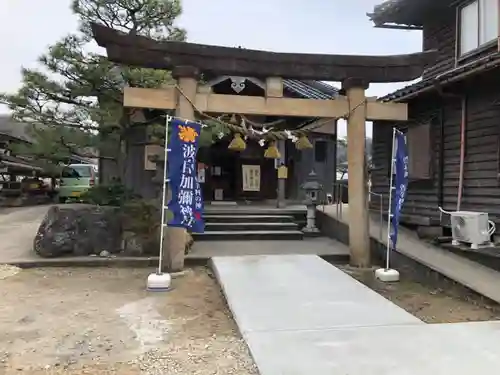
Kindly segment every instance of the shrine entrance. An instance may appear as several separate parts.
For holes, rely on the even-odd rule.
[[[359,267],[370,267],[370,245],[367,178],[365,145],[366,131],[366,121],[408,121],[408,105],[401,103],[382,103],[373,98],[366,98],[365,91],[371,82],[378,83],[410,81],[420,77],[425,67],[436,59],[436,51],[392,56],[360,56],[280,53],[170,41],[161,42],[136,35],[127,35],[101,25],[93,24],[92,28],[97,45],[106,48],[108,59],[116,63],[145,68],[170,70],[177,81],[173,86],[155,89],[124,87],[124,106],[128,107],[167,110],[175,110],[176,116],[187,120],[200,121],[221,114],[259,115],[280,117],[317,118],[318,122],[299,129],[278,130],[264,134],[226,123],[231,132],[274,145],[295,137],[306,137],[308,131],[340,118],[347,119],[349,181],[349,228],[349,245],[352,265]],[[260,77],[265,86],[265,96],[215,94],[207,85],[199,85],[200,73],[206,80],[222,75]],[[283,95],[283,78],[301,80],[333,81],[342,83],[342,93],[331,100],[288,98]],[[166,266],[170,272],[182,269],[185,239],[185,230],[180,228],[169,228],[168,259],[173,260]]]
[[[263,148],[255,141],[247,141],[247,148],[242,153],[228,149],[232,137],[224,137],[208,147],[200,148],[198,160],[203,167],[204,182],[203,187],[203,199],[207,202],[234,201],[251,202],[277,199],[277,191],[276,164],[275,160],[265,158]]]
[[[228,149],[232,137],[224,137],[208,147],[200,148],[198,160],[204,170],[198,174],[203,176],[203,197],[205,202],[234,201],[263,201],[277,198],[277,184],[275,164],[275,160],[264,158],[264,149],[254,141],[248,141],[245,151],[239,152]]]

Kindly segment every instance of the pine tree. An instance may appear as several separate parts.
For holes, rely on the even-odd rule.
[[[101,55],[91,51],[92,36],[90,28],[91,23],[99,23],[126,33],[146,36],[158,40],[170,40],[185,41],[186,31],[175,26],[174,21],[181,13],[181,0],[72,0],[72,10],[79,21],[79,29],[51,46],[39,59],[40,67],[36,69],[22,69],[22,86],[16,94],[0,94],[0,102],[7,104],[13,112],[13,117],[19,121],[33,124],[30,130],[35,141],[34,145],[24,147],[19,152],[55,162],[67,160],[70,155],[90,156],[88,149],[99,149],[101,158],[115,161],[120,178],[124,176],[125,160],[124,142],[128,129],[132,126],[133,109],[122,108],[123,86],[156,88],[169,82],[171,77],[169,72],[156,70],[131,68],[114,64]]]

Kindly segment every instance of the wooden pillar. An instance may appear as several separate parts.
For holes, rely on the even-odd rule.
[[[165,270],[168,272],[177,272],[183,270],[184,266],[185,249],[187,236],[185,228],[168,227],[164,247]],[[184,95],[194,102],[197,90],[197,83],[199,72],[197,68],[185,66],[180,66],[173,69],[172,76],[177,79],[177,82]],[[188,120],[195,120],[195,111],[188,99],[178,92],[177,105],[175,115],[180,118]]]
[[[351,265],[358,267],[370,267],[370,250],[369,217],[367,194],[366,163],[365,145],[366,131],[366,105],[362,102],[366,100],[365,91],[368,87],[368,84],[359,79],[351,78],[343,81],[343,86],[349,101],[349,107],[351,111],[347,123],[348,163],[348,196],[349,200],[348,207],[350,260]]]
[[[267,98],[283,98],[283,79],[280,77],[267,77],[266,80],[266,90],[265,88]],[[286,184],[286,179],[278,179],[277,184],[277,195],[276,206],[279,208],[286,206],[285,198]],[[285,140],[277,140],[277,146],[279,151],[281,155],[280,159],[275,161],[275,167],[277,173],[279,167],[283,162],[286,166],[286,154]]]
[[[277,185],[277,208],[281,208],[286,206],[286,179],[282,179],[278,178]],[[278,140],[277,145],[279,151],[282,157],[276,161],[276,173],[282,164],[287,165],[286,159],[287,161],[286,154],[286,140]]]

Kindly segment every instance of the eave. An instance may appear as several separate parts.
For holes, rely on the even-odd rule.
[[[439,17],[440,13],[447,11],[448,8],[456,3],[456,0],[387,0],[375,6],[373,12],[366,14],[377,28],[387,28],[413,30],[422,30],[425,22],[436,17]]]

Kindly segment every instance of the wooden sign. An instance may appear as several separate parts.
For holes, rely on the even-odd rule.
[[[282,166],[278,167],[277,173],[278,175],[278,179],[287,179],[288,177],[288,168],[284,165],[280,165]]]
[[[260,192],[260,165],[242,165],[242,185],[243,183],[242,190],[245,191],[249,191]]]

